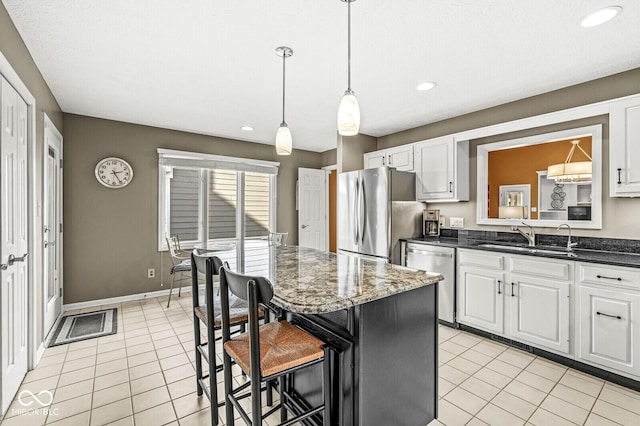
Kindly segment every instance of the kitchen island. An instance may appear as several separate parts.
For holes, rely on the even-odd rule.
[[[333,391],[332,414],[336,424],[349,425],[427,425],[437,414],[437,284],[441,276],[404,267],[342,254],[329,253],[295,246],[254,248],[248,249],[242,259],[246,272],[266,276],[270,279],[274,287],[273,305],[293,323],[319,336],[332,346],[333,369],[331,386]],[[296,373],[293,385],[300,404],[315,404],[321,401],[321,367]]]

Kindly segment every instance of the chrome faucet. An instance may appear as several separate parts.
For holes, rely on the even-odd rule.
[[[577,246],[578,243],[572,243],[571,240],[571,228],[569,224],[564,223],[560,225],[559,225],[557,229],[559,230],[565,226],[568,230],[568,234],[567,247],[566,246],[567,252],[571,252],[573,251],[573,247]]]
[[[511,229],[512,231],[516,231],[526,238],[530,247],[534,247],[535,245],[535,233],[533,227],[529,225],[524,222],[521,223],[529,228],[529,232],[528,233],[523,231],[516,226],[512,226]]]

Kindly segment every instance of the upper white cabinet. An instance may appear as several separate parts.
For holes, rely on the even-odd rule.
[[[610,136],[609,145],[610,165],[609,169],[610,197],[629,197],[640,196],[640,96],[633,97],[611,102],[610,107]]]
[[[414,157],[413,144],[405,145],[364,154],[364,168],[366,169],[387,166],[395,168],[401,171],[414,171]]]
[[[469,201],[469,141],[456,142],[453,136],[445,136],[416,143],[414,147],[414,161],[416,176],[416,199],[420,201],[432,202],[445,201]]]

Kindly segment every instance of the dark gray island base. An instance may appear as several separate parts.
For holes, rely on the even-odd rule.
[[[425,426],[437,416],[437,286],[440,276],[391,265],[295,247],[285,247],[274,252],[278,271],[271,278],[274,283],[274,303],[290,321],[319,336],[332,347],[332,424],[369,426],[374,425]],[[314,369],[306,369],[296,373],[292,385],[296,395],[296,403],[314,405],[321,403],[322,370],[319,365]],[[321,419],[315,419],[304,424],[321,424]],[[321,296],[321,289],[327,289],[327,294]],[[307,286],[309,298],[304,300]]]
[[[316,315],[288,313],[287,317],[294,323],[321,336],[341,351],[335,361],[339,363],[339,377],[335,377],[332,416],[340,425],[426,425],[437,416],[437,314],[436,310],[437,286],[427,286],[333,313]],[[313,405],[321,402],[321,368],[310,373],[295,375],[294,388],[301,398]]]

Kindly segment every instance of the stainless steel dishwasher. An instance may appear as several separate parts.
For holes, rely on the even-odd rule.
[[[441,274],[444,279],[439,282],[438,293],[438,301],[439,321],[447,323],[451,325],[455,324],[455,248],[438,246],[416,243],[407,243],[406,248],[406,266],[418,269]]]

